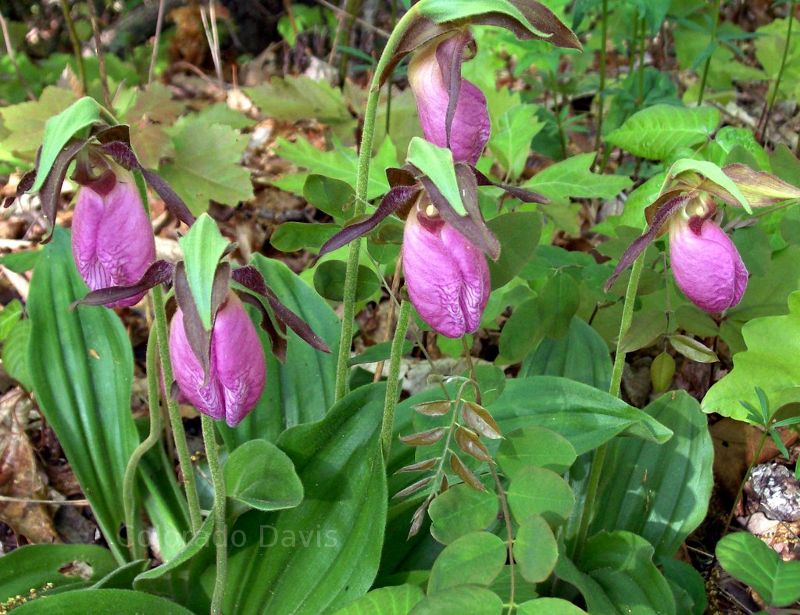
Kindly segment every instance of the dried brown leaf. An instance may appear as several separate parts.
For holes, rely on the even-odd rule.
[[[478,404],[473,402],[466,402],[462,408],[462,416],[467,425],[477,433],[489,439],[501,439],[502,435],[501,430],[489,412],[484,408]]]
[[[434,444],[442,438],[446,430],[441,427],[432,429],[405,436],[401,436],[400,439],[403,443],[413,446],[426,446]]]
[[[455,434],[455,439],[458,446],[461,450],[480,461],[490,462],[492,458],[487,449],[480,440],[479,436],[471,430],[463,427],[458,427]]]
[[[484,486],[480,481],[466,466],[457,455],[451,453],[451,467],[456,474],[469,486],[479,491],[484,491],[486,490]]]

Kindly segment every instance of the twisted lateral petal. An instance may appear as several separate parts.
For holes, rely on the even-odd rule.
[[[229,426],[234,427],[254,408],[262,392],[266,376],[266,369],[262,346],[256,330],[238,297],[231,292],[217,314],[213,325],[210,350],[209,374],[206,378],[200,361],[194,353],[186,335],[182,312],[179,308],[172,319],[169,343],[170,353],[175,379],[184,398],[201,412],[217,420],[225,419]]]
[[[73,255],[79,272],[91,290],[95,290],[115,286],[129,286],[139,281],[155,259],[155,245],[151,224],[131,175],[120,171],[116,176],[99,183],[96,189],[89,185],[82,187],[79,193],[72,223],[73,239]],[[134,296],[107,304],[110,307],[124,307],[136,304],[146,291]]]
[[[456,162],[467,162],[474,165],[478,160],[489,138],[490,124],[486,99],[482,92],[473,84],[460,76],[460,66],[464,47],[470,40],[468,33],[459,33],[436,45],[428,45],[416,54],[409,65],[408,78],[416,98],[418,114],[425,138],[439,147],[449,147]],[[455,96],[457,100],[452,117],[448,144],[448,110],[451,96]]]
[[[670,253],[671,267],[676,283],[682,291],[693,303],[706,312],[719,312],[738,304],[744,294],[748,281],[748,272],[734,244],[719,226],[712,221],[693,217],[689,222],[677,215],[670,224]]]
[[[490,275],[484,255],[453,228],[440,219],[425,219],[421,222],[417,216],[425,216],[412,208],[405,225],[402,253],[405,280],[411,300],[421,318],[438,333],[454,339],[477,330],[490,293]]]

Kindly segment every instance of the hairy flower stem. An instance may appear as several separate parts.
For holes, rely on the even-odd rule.
[[[713,51],[706,60],[704,66],[701,78],[699,94],[698,95],[698,106],[702,104],[704,96],[704,92],[710,66],[713,53]],[[716,0],[714,7],[714,17],[711,35],[711,42],[716,43],[717,32],[719,20],[720,8],[721,0]]]
[[[381,444],[384,460],[388,462],[391,446],[395,411],[399,395],[400,384],[399,373],[405,339],[409,324],[410,310],[410,302],[404,299],[401,304],[394,336],[391,348],[390,360],[381,430]]]
[[[406,30],[417,14],[416,4],[402,17],[393,31],[382,53],[374,73],[370,87],[364,117],[358,160],[355,199],[352,219],[364,214],[367,202],[367,192],[371,154],[374,137],[376,112],[379,100],[381,75],[386,68],[397,46]],[[352,341],[355,312],[355,297],[360,249],[362,239],[357,239],[350,244],[347,263],[343,295],[343,313],[337,364],[335,392],[335,400],[340,400],[347,392],[349,370],[348,363]]]
[[[148,340],[146,354],[146,374],[147,378],[149,419],[150,423],[148,436],[135,448],[128,461],[123,480],[123,503],[125,518],[125,523],[128,534],[128,542],[133,559],[141,559],[145,557],[144,545],[140,544],[134,531],[136,524],[135,498],[134,493],[136,473],[141,458],[155,445],[159,442],[162,430],[162,420],[159,402],[159,380],[157,356],[158,352],[157,337],[155,329],[151,329]]]
[[[631,326],[633,317],[634,305],[644,264],[644,251],[634,262],[631,272],[625,296],[609,391],[611,395],[616,397],[620,395],[622,376],[625,363],[626,352],[623,347],[624,339]],[[590,474],[587,483],[585,500],[580,520],[575,549],[575,559],[579,556],[587,537],[589,526],[593,516],[603,468],[608,450],[608,442],[597,448],[592,459]]]
[[[210,611],[212,615],[222,615],[222,608],[224,597],[224,591],[227,579],[227,536],[226,513],[226,496],[224,478],[219,459],[219,453],[216,440],[214,422],[210,417],[203,415],[201,419],[203,436],[207,458],[212,480],[214,495],[213,511],[214,517],[214,539],[216,551],[216,569],[214,586]]]
[[[176,400],[171,396],[169,391],[165,389],[165,397],[176,450],[186,493],[192,532],[196,534],[202,523],[198,497],[186,435]],[[170,386],[174,379],[168,345],[168,337],[165,304],[162,290],[160,286],[155,286],[151,291],[154,308],[155,324],[158,343],[159,355],[165,388]]]

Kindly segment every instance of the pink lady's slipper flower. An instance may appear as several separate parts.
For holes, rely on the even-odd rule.
[[[81,187],[74,212],[72,227],[73,235],[73,256],[80,274],[91,290],[96,290],[116,286],[131,286],[139,280],[155,260],[155,246],[151,223],[143,206],[138,190],[130,173],[118,168],[114,171],[108,170],[98,179]],[[135,305],[147,291],[143,290],[135,295],[106,305],[110,307],[123,307]]]
[[[174,376],[183,397],[199,411],[216,420],[225,419],[229,426],[234,427],[254,408],[262,392],[266,376],[266,369],[262,345],[255,328],[239,299],[233,292],[229,292],[225,302],[216,313],[211,332],[209,363],[207,375],[188,338],[183,313],[179,308],[172,319],[169,343],[170,356],[173,366]]]
[[[677,190],[671,190],[662,195],[652,207],[654,212],[647,231],[633,242],[622,256],[614,272],[605,285],[606,292],[622,272],[655,240],[665,227],[669,228],[670,240],[669,244],[671,267],[677,285],[690,301],[704,311],[713,313],[723,311],[738,304],[747,288],[748,272],[734,244],[713,219],[717,207],[709,194],[693,195]]]
[[[678,287],[693,303],[706,312],[719,312],[738,304],[744,294],[748,281],[748,272],[733,242],[713,220],[705,220],[699,217],[694,217],[688,220],[679,215],[673,218],[669,228],[670,240],[669,244],[671,269]]]
[[[437,332],[451,338],[458,338],[477,329],[490,293],[490,277],[485,255],[437,215],[432,206],[421,212],[416,205],[411,208],[406,221],[402,248],[404,277],[411,301],[422,319]]]
[[[408,79],[416,99],[419,118],[425,138],[437,146],[450,148],[454,161],[476,164],[490,136],[490,123],[486,99],[484,95],[475,85],[461,77],[461,66],[465,50],[474,44],[469,31],[457,31],[443,41],[436,39],[414,54],[408,70]]]

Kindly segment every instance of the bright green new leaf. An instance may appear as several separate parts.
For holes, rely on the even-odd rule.
[[[433,563],[427,590],[430,595],[448,588],[464,585],[473,585],[488,586],[499,575],[505,564],[507,554],[506,545],[497,535],[484,531],[477,531],[462,536],[454,541],[443,550]]]
[[[702,401],[702,409],[708,413],[714,412],[740,420],[747,420],[748,413],[742,402],[758,407],[759,403],[755,388],[761,388],[766,393],[773,411],[793,402],[800,402],[800,333],[800,291],[789,296],[789,314],[756,318],[746,323],[741,330],[747,349],[734,355],[734,369],[712,386]]]
[[[546,39],[550,36],[538,30],[510,0],[460,0],[456,4],[449,0],[422,0],[416,8],[420,14],[438,23],[449,22],[485,14],[498,13],[506,15],[517,21],[533,34]]]
[[[539,583],[544,581],[549,577],[555,566],[558,559],[558,545],[551,529],[546,520],[540,516],[532,516],[521,523],[517,531],[513,549],[514,558],[518,565],[521,576],[530,583]]]
[[[407,615],[414,606],[424,598],[424,594],[420,588],[414,585],[404,584],[404,585],[385,587],[373,590],[349,605],[335,612],[335,615]]]
[[[731,575],[752,587],[768,605],[778,607],[790,605],[800,598],[800,562],[794,561],[786,562],[771,548],[756,536],[745,531],[727,535],[717,544],[716,554],[722,567]]]
[[[183,199],[194,214],[199,215],[207,210],[210,201],[233,206],[254,197],[249,171],[239,163],[249,138],[230,127],[220,124],[208,125],[196,119],[181,118],[171,130],[175,154],[171,161],[163,164],[160,170],[163,177]]]
[[[291,459],[273,444],[265,440],[257,439],[244,443],[233,451],[224,464],[224,476],[227,495],[234,500],[243,504],[247,507],[265,511],[292,508],[300,504],[303,498],[303,486],[294,469]]]
[[[752,213],[751,207],[745,196],[733,180],[724,173],[720,167],[712,162],[684,158],[675,162],[670,168],[668,173],[668,177],[675,177],[687,171],[693,171],[702,175],[728,192],[737,199],[742,206],[748,213]]]
[[[611,132],[606,138],[607,142],[640,157],[654,160],[665,161],[680,149],[700,145],[710,138],[720,121],[720,112],[712,107],[685,108],[663,104],[659,104],[639,111],[625,121],[621,127]]]
[[[100,120],[101,107],[93,98],[83,97],[63,111],[47,120],[44,131],[41,151],[35,181],[30,191],[36,192],[41,188],[57,156],[67,142],[76,134]]]
[[[500,164],[506,171],[507,178],[514,179],[520,176],[523,171],[528,158],[532,139],[540,132],[544,125],[536,116],[538,106],[529,104],[520,104],[511,108],[498,118],[493,125],[488,146]]]
[[[525,183],[524,187],[547,196],[555,204],[561,204],[568,203],[570,198],[590,198],[611,199],[632,185],[630,178],[620,175],[606,175],[596,174],[591,171],[591,166],[597,154],[591,152],[577,155],[547,167]]]
[[[432,521],[431,533],[435,539],[446,545],[469,533],[487,529],[496,519],[499,505],[495,494],[488,491],[478,491],[462,483],[450,488],[434,499],[429,508],[429,514]]]
[[[420,137],[413,137],[410,142],[407,155],[407,160],[416,167],[431,180],[442,195],[455,210],[461,215],[466,215],[466,210],[462,201],[461,192],[457,181],[452,153],[449,148],[441,148]]]
[[[521,522],[535,515],[541,515],[553,528],[567,520],[575,504],[575,497],[568,483],[560,476],[554,472],[544,468],[530,466],[514,476],[508,490],[508,499],[512,514],[517,521]]]
[[[198,313],[205,329],[210,332],[212,323],[212,290],[215,273],[220,260],[229,243],[221,234],[215,222],[206,214],[202,214],[196,221],[185,236],[178,240],[183,253],[187,278]]]

